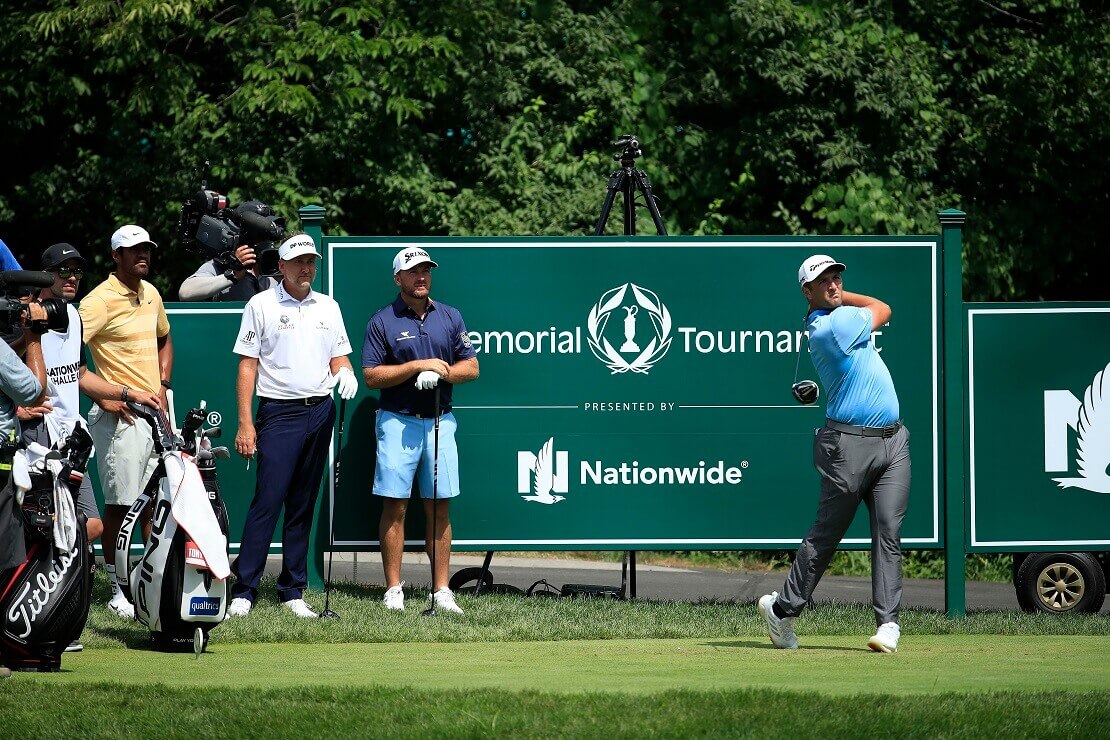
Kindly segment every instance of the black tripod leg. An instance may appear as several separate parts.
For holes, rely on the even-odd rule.
[[[624,197],[624,234],[630,236],[636,234],[636,205],[635,201],[637,184],[634,179],[634,171],[630,168],[624,171],[625,176],[622,189]]]
[[[667,231],[651,189],[650,183],[645,173],[640,170],[636,170],[633,175],[640,190],[644,195],[646,204],[655,226],[658,235],[663,236],[667,236]]]
[[[594,235],[599,236],[603,235],[611,210],[616,195],[625,179],[625,173],[622,169],[612,173],[607,186],[607,190],[599,218],[595,227]]]

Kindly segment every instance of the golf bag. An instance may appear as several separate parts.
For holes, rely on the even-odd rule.
[[[230,573],[227,538],[228,520],[216,478],[215,457],[227,448],[212,449],[200,427],[205,417],[203,404],[187,414],[180,441],[173,438],[160,413],[133,404],[131,408],[150,422],[159,462],[147,486],[126,515],[116,541],[116,579],[127,598],[134,603],[136,619],[150,629],[152,648],[167,652],[184,652],[206,647],[210,630],[224,620],[228,599],[227,578]],[[133,528],[146,506],[153,501],[150,538],[139,561],[129,569],[129,549]],[[197,628],[202,632],[200,646],[194,643]]]
[[[22,563],[0,574],[0,663],[14,670],[48,672],[58,671],[65,648],[82,633],[89,613],[92,579],[92,553],[87,539],[86,516],[75,511],[75,503],[88,459],[92,451],[92,440],[85,428],[79,424],[58,448],[49,450],[37,444],[15,454],[11,484],[23,492],[21,510],[26,557]]]

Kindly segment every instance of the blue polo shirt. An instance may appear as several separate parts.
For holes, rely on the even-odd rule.
[[[829,419],[849,424],[881,428],[899,420],[899,403],[890,373],[875,347],[871,335],[873,317],[870,309],[842,306],[831,311],[815,310],[808,316],[807,325],[811,357],[828,397],[826,414]]]
[[[461,314],[457,309],[441,302],[429,300],[427,313],[422,321],[399,295],[394,302],[375,313],[368,322],[364,344],[362,366],[368,368],[383,365],[398,365],[415,360],[437,358],[451,364],[477,355],[467,336],[467,331]],[[381,408],[396,413],[412,415],[434,415],[434,389],[422,391],[415,389],[415,376],[395,386],[381,389]],[[441,380],[441,413],[451,410],[453,384]]]

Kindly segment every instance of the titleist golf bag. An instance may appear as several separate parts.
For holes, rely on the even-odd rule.
[[[224,620],[228,598],[226,579],[230,573],[227,538],[228,520],[216,479],[215,457],[228,455],[226,448],[211,448],[208,438],[220,435],[218,429],[201,430],[205,415],[204,403],[186,416],[179,439],[174,438],[160,412],[131,403],[132,410],[150,423],[159,462],[147,486],[126,515],[116,541],[116,579],[127,598],[134,603],[136,619],[149,628],[153,649],[169,652],[204,650],[210,630]],[[139,561],[129,569],[129,550],[133,528],[143,510],[153,500],[150,538]]]
[[[78,425],[68,437],[50,450],[37,444],[16,453],[12,472],[12,485],[22,492],[21,510],[26,557],[22,563],[0,574],[0,663],[14,670],[47,672],[58,671],[65,648],[81,634],[87,620],[91,597],[91,549],[87,540],[86,515],[76,512],[75,502],[93,446],[91,437],[83,426]]]

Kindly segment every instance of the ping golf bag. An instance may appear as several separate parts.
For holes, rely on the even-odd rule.
[[[75,501],[93,445],[87,430],[79,424],[60,445],[49,450],[37,444],[16,453],[11,483],[23,492],[21,508],[26,557],[22,563],[0,574],[0,663],[14,670],[48,672],[58,671],[65,648],[81,634],[88,616],[91,597],[91,549],[87,539],[86,516],[75,511]]]
[[[152,648],[165,652],[204,651],[210,630],[224,620],[228,599],[227,578],[230,573],[227,536],[228,520],[215,475],[215,456],[227,456],[226,448],[211,448],[207,438],[218,436],[219,429],[201,430],[205,415],[203,403],[187,415],[178,440],[171,434],[160,412],[130,403],[132,410],[151,424],[155,450],[161,459],[145,489],[127,513],[116,541],[116,578],[126,597],[134,603],[136,619],[150,629]],[[139,561],[129,569],[129,550],[133,528],[143,510],[153,500],[150,538]]]

